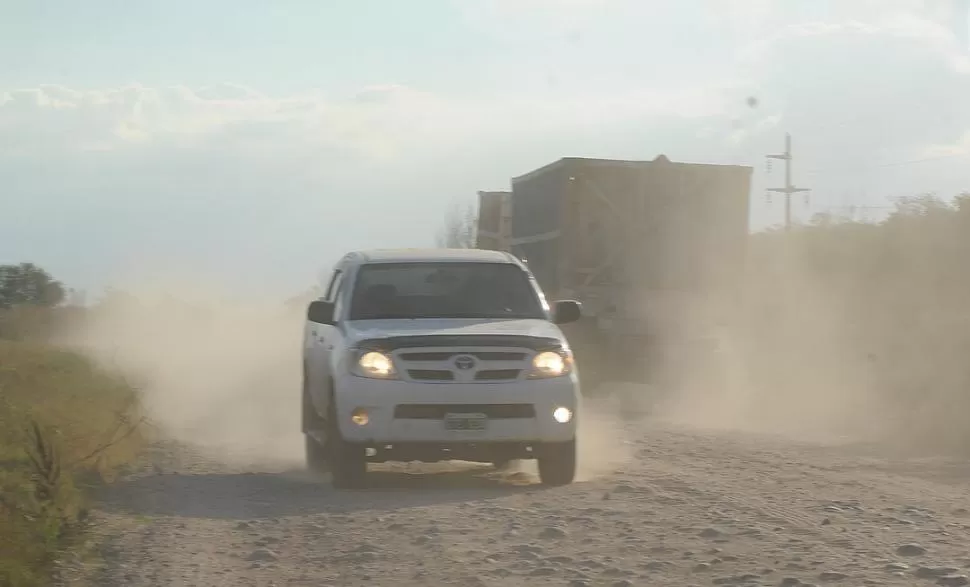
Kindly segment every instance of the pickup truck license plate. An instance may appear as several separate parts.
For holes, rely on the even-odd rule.
[[[444,426],[446,430],[467,431],[482,431],[486,429],[487,425],[487,415],[479,413],[446,413],[444,419]]]

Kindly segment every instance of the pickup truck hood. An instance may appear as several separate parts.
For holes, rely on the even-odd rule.
[[[563,341],[564,337],[558,326],[548,321],[536,319],[499,320],[477,319],[420,319],[406,320],[396,319],[394,320],[375,320],[349,321],[345,323],[346,336],[351,343],[366,339],[439,335],[514,335],[550,338]]]

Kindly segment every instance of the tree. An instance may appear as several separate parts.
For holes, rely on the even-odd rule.
[[[64,286],[59,282],[53,279],[49,273],[33,263],[22,263],[17,265],[0,265],[0,308],[8,308],[18,305],[28,305],[52,307],[58,305],[64,300],[65,294]]]
[[[462,207],[457,205],[448,214],[444,220],[444,224],[436,239],[437,246],[449,248],[475,248],[477,237],[477,219],[473,206]]]

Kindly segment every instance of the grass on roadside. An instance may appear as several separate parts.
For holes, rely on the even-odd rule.
[[[119,467],[135,460],[143,440],[137,393],[125,381],[99,368],[86,358],[71,352],[38,345],[0,341],[0,586],[29,587],[45,583],[57,555],[81,534],[86,513],[84,495],[78,481],[91,473],[108,480]]]

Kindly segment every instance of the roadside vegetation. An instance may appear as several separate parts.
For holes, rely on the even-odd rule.
[[[817,215],[810,223],[790,231],[774,230],[754,235],[749,246],[749,267],[743,320],[746,382],[765,413],[787,411],[790,420],[818,417],[847,432],[868,431],[910,446],[963,451],[970,450],[970,426],[964,414],[970,407],[970,273],[970,197],[969,193],[945,200],[930,194],[900,199],[891,215],[879,222],[857,222],[831,215]]]
[[[135,460],[144,437],[136,390],[122,379],[102,369],[76,353],[55,348],[46,342],[57,322],[65,320],[74,313],[71,308],[60,307],[65,290],[37,266],[30,265],[0,266],[0,586],[29,587],[48,584],[58,559],[83,542],[87,516],[86,485],[110,479],[119,468]]]

